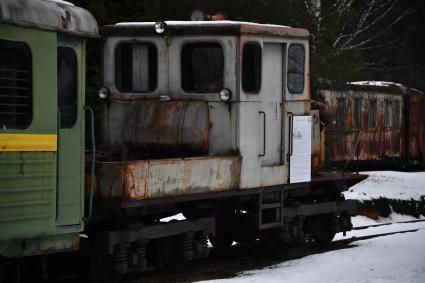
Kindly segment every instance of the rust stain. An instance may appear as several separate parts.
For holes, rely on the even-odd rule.
[[[345,99],[346,106],[345,111],[346,129],[341,129],[331,122],[328,126],[329,129],[340,130],[360,130],[358,146],[359,160],[368,161],[372,160],[401,159],[404,155],[409,154],[406,157],[423,160],[425,146],[424,142],[425,138],[424,127],[425,129],[425,115],[423,110],[425,107],[425,96],[400,93],[388,93],[381,91],[375,92],[367,91],[345,90],[335,91],[321,90],[321,93],[327,103],[326,116],[332,116],[328,114],[333,112],[333,116],[337,117],[338,105],[337,97]],[[350,133],[341,131],[339,134],[332,134],[326,137],[326,148],[328,157],[332,161],[345,161],[347,157],[351,160],[356,160],[355,149],[356,137],[354,132]],[[357,129],[354,128],[355,124],[355,119],[354,102],[356,98],[362,98],[361,111],[361,127]],[[376,101],[376,113],[375,128],[370,122],[369,116],[371,112],[369,108],[371,100]],[[395,113],[393,108],[386,110],[386,107],[394,107],[395,101],[398,101],[400,108],[400,113]],[[405,143],[408,152],[404,154],[403,144]],[[392,121],[387,124],[385,115],[391,115],[386,119]],[[321,118],[326,115],[321,108]],[[405,134],[405,127],[409,127],[408,134]],[[404,113],[410,113],[407,121]],[[405,105],[403,104],[410,99],[409,103]],[[387,102],[392,100],[392,104]],[[419,146],[422,150],[417,150]],[[314,158],[311,162],[315,163]]]
[[[241,156],[222,156],[218,157],[203,157],[145,160],[122,162],[99,162],[99,178],[104,185],[99,188],[101,199],[119,199],[127,201],[139,201],[151,198],[170,196],[185,195],[193,193],[208,192],[220,190],[225,190],[236,189],[239,183],[241,162]],[[230,166],[230,170],[226,169]]]

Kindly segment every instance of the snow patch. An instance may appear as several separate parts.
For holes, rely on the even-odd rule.
[[[73,3],[61,0],[44,0],[44,1],[57,3],[60,4],[71,6],[75,6],[74,5]]]
[[[344,193],[345,199],[351,199],[366,200],[377,199],[381,197],[391,199],[412,200],[410,199],[419,200],[425,196],[425,172],[417,172],[413,173],[389,171],[375,171],[373,172],[362,172],[362,174],[370,175],[367,179],[357,184]]]
[[[168,222],[172,220],[176,220],[177,221],[182,220],[186,220],[186,218],[182,215],[184,214],[181,213],[171,216],[160,219],[161,222]]]

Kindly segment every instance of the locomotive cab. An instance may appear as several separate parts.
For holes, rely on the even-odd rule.
[[[359,175],[317,175],[320,157],[322,134],[318,111],[311,109],[309,82],[309,34],[307,30],[281,26],[229,21],[200,21],[178,22],[169,21],[156,23],[122,23],[102,27],[104,86],[99,92],[102,103],[101,134],[103,152],[97,163],[95,194],[95,218],[104,218],[113,211],[122,215],[113,227],[95,236],[103,245],[103,255],[110,257],[116,272],[127,273],[135,269],[128,261],[123,268],[121,255],[141,251],[141,258],[145,257],[144,250],[155,242],[167,246],[171,240],[175,248],[166,252],[159,250],[159,258],[190,259],[205,255],[205,250],[188,254],[183,252],[197,246],[206,248],[206,236],[217,249],[229,248],[233,241],[245,243],[261,238],[274,250],[290,242],[301,242],[306,234],[315,235],[318,242],[330,242],[337,231],[351,230],[349,218],[355,209],[355,203],[344,200],[341,192],[366,177]],[[182,212],[186,220],[164,222],[161,218]]]
[[[161,22],[163,29],[158,34],[153,23],[122,23],[102,28],[104,43],[104,87],[99,94],[104,97],[102,123],[102,140],[107,157],[120,161],[131,162],[148,176],[146,181],[147,187],[137,189],[131,200],[165,196],[239,189],[248,189],[294,183],[309,182],[311,178],[311,159],[312,119],[310,115],[309,70],[308,44],[309,34],[306,30],[279,26],[227,21],[207,22]],[[118,171],[116,164],[102,164],[100,180],[105,183],[110,181],[111,171]],[[154,175],[159,167],[163,168],[160,175]],[[208,180],[205,184],[199,180]]]

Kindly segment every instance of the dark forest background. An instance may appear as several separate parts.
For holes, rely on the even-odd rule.
[[[311,73],[313,86],[320,80],[339,82],[362,80],[377,80],[397,82],[425,91],[425,0],[419,0],[252,0],[167,0],[70,0],[75,4],[91,11],[100,26],[126,21],[190,20],[191,13],[196,9],[202,9],[206,14],[225,13],[228,19],[233,20],[278,24],[306,28],[312,33],[311,48]],[[100,65],[100,41],[90,41],[88,45],[87,67],[88,73],[87,85],[89,96],[93,96],[101,85]]]

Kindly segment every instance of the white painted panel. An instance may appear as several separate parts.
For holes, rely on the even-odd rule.
[[[290,183],[294,183],[307,182],[311,180],[311,140],[312,116],[294,116],[293,119],[292,142],[292,154],[290,160]]]
[[[282,67],[283,63],[282,58],[282,53],[283,45],[279,43],[274,43],[264,42],[263,59],[262,83],[261,92],[263,101],[262,106],[265,113],[265,129],[263,127],[262,131],[265,130],[265,138],[266,145],[264,154],[261,158],[261,166],[273,166],[280,165],[281,163],[282,111],[282,76]],[[263,131],[258,135],[263,136]]]
[[[277,165],[279,166],[274,166],[262,167],[261,170],[262,174],[261,175],[261,186],[264,187],[278,185],[285,184],[287,183],[287,179],[285,179],[286,166],[284,165]]]

